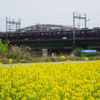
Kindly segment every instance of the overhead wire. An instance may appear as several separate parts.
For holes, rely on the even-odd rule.
[[[22,26],[24,23],[24,26],[26,26],[30,24],[36,24],[37,22],[41,22],[48,23],[49,25],[49,21],[54,22],[52,23],[56,22],[54,23],[60,23],[60,21],[63,25],[63,22],[61,21],[66,21],[70,19],[70,23],[72,23],[72,17],[73,17],[71,13],[67,14],[60,14],[45,16],[37,16],[33,17],[32,15],[32,17],[28,17],[22,16],[20,17],[21,19],[22,24],[21,22]],[[99,21],[97,21],[96,17],[100,17],[100,12],[87,12],[86,15],[87,13],[87,17],[91,19],[92,17],[95,22],[93,22],[93,23],[97,22],[95,23],[100,23]],[[0,29],[4,29],[4,28],[6,24],[6,20],[5,22],[6,18],[0,18]],[[92,23],[92,20],[91,21]],[[67,22],[66,23],[67,25]]]

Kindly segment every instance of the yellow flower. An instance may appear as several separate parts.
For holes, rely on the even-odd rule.
[[[87,57],[83,58],[87,61],[90,59]]]
[[[69,100],[66,98],[64,98],[64,100]]]
[[[2,63],[0,63],[0,66],[2,66]]]
[[[44,98],[40,99],[43,100],[47,100]]]
[[[63,55],[62,54],[61,59],[65,59],[65,56]]]
[[[86,99],[91,100],[99,100],[100,94],[100,89],[99,91],[100,83],[100,72],[99,74],[100,66],[100,61],[94,61],[96,62],[82,63],[64,63],[64,62],[57,64],[50,63],[42,64],[44,63],[39,63],[27,65],[23,65],[19,63],[20,64],[15,65],[12,67],[0,67],[0,74],[1,72],[0,79],[0,86],[2,86],[3,87],[1,91],[0,92],[0,100],[13,100],[13,97],[12,98],[11,95],[13,96],[14,95],[14,100],[23,100],[61,100],[59,99],[68,100],[82,100]],[[62,98],[59,96],[63,96]]]
[[[77,97],[73,96],[72,95],[72,100],[77,100]]]
[[[27,97],[23,97],[22,100],[28,100],[28,98]]]
[[[91,96],[90,96],[89,100],[95,100],[95,98]]]
[[[12,63],[13,60],[11,59],[9,59],[9,63]]]
[[[12,100],[12,98],[8,97],[7,96],[6,100]]]
[[[70,62],[70,60],[67,60],[65,61]]]

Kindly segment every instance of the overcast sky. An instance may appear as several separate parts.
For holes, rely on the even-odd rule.
[[[36,24],[54,24],[65,25],[72,26],[73,24],[73,12],[76,12],[81,14],[81,16],[84,16],[85,13],[87,16],[87,20],[90,19],[90,21],[87,21],[87,25],[89,28],[96,27],[100,27],[100,0],[0,0],[0,30],[3,31],[6,29],[6,17],[10,17],[11,19],[15,19],[16,22],[20,17],[21,19],[21,25],[22,29],[24,27],[30,26]],[[80,23],[80,27],[84,27],[84,22],[83,19]],[[76,26],[78,26],[79,25],[79,21],[77,18],[76,22]]]

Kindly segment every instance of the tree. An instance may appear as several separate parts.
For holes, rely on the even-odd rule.
[[[80,48],[76,48],[73,52],[75,55],[76,56],[81,56],[82,53],[80,52],[84,49]]]
[[[4,43],[2,43],[2,39],[0,39],[0,56],[5,56],[5,54],[7,54],[9,50],[8,46],[9,48],[9,45],[10,41],[9,43],[8,41]]]

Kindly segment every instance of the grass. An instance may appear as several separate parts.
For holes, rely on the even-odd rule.
[[[65,58],[61,58],[61,56],[57,56],[53,57],[54,56],[40,57],[35,57],[30,55],[26,57],[22,57],[12,58],[10,59],[13,59],[13,63],[32,63],[36,62],[34,63],[39,62],[58,62],[70,60],[71,61],[84,61],[85,59],[85,57],[80,57],[74,56],[72,57],[68,55],[69,56],[65,56]],[[4,57],[5,58],[1,57],[0,58],[0,63],[7,64],[8,63],[10,58]],[[88,57],[90,61],[91,60],[99,60],[100,58],[100,56],[95,56],[93,57]]]
[[[99,60],[100,58],[100,53],[96,54],[95,53],[83,54],[77,52],[80,52],[80,51],[78,48],[74,54],[76,55],[76,56],[72,56],[65,54],[67,55],[55,56],[51,56],[43,57],[42,55],[42,51],[41,53],[36,51],[29,52],[28,49],[30,49],[29,47],[25,48],[27,47],[22,48],[22,47],[15,46],[11,46],[11,50],[10,48],[9,52],[6,53],[4,57],[4,55],[0,55],[0,63],[7,64],[5,63],[9,63],[9,59],[13,59],[13,63],[32,63],[36,62],[34,63],[39,62],[58,62],[70,60],[71,61],[84,61],[86,56],[87,58],[88,56],[88,60]],[[79,55],[77,56],[76,53],[77,53]]]

